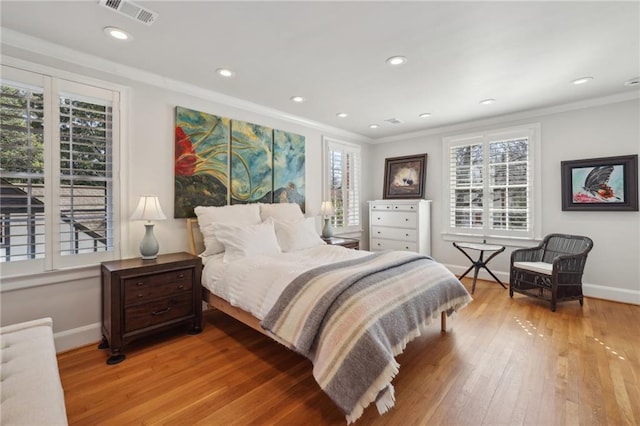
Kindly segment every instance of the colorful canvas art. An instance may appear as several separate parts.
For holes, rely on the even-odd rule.
[[[279,130],[274,130],[273,159],[273,189],[274,187],[273,200],[274,203],[297,203],[305,213],[305,137],[300,135]]]
[[[176,106],[175,149],[175,165],[174,218],[194,217],[193,207],[200,205],[222,206],[227,204],[228,175],[227,171],[230,130],[230,120],[213,115]]]
[[[251,123],[229,119],[181,107],[176,107],[175,148],[175,161],[174,165],[175,189],[174,218],[195,217],[194,208],[199,205],[208,206],[261,202],[266,203],[297,203],[305,212],[305,137],[295,134]]]
[[[624,167],[621,165],[605,165],[607,166],[585,167],[575,168],[571,170],[572,174],[572,197],[574,203],[624,203]]]
[[[273,158],[272,154],[273,138],[273,129],[255,124],[242,121],[233,120],[231,126],[231,153],[230,172],[231,176],[230,195],[231,204],[250,203],[256,202],[271,203],[273,188]]]
[[[562,195],[562,211],[638,211],[638,154],[631,155],[575,160],[561,161]]]

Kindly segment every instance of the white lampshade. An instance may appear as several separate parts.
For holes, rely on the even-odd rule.
[[[323,216],[332,216],[335,214],[335,210],[333,205],[331,201],[323,201],[321,205],[320,211],[320,215]]]
[[[130,219],[133,220],[162,220],[167,219],[162,210],[157,196],[149,195],[144,195],[140,197],[138,205],[136,209],[133,213]]]

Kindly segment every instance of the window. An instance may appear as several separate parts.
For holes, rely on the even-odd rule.
[[[536,188],[540,188],[536,149],[539,149],[540,125],[530,125],[521,127],[492,131],[486,133],[445,138],[444,169],[447,173],[445,193],[447,207],[445,228],[449,234],[463,234],[481,237],[500,237],[530,239],[539,238],[539,206],[537,200]]]
[[[359,146],[331,139],[325,137],[324,142],[325,161],[324,198],[332,201],[336,212],[331,222],[338,232],[360,232],[360,186],[361,164],[361,150]]]
[[[117,215],[113,212],[117,194],[114,177],[116,173],[115,152],[118,139],[119,92],[46,76],[2,65],[0,108],[0,168],[1,192],[0,197],[2,229],[0,236],[0,260],[3,270],[11,274],[52,270],[64,267],[92,264],[114,258],[116,243]]]

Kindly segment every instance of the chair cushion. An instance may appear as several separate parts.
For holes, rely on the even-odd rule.
[[[528,270],[542,274],[551,275],[553,266],[551,263],[543,262],[513,262],[513,266],[520,269]]]

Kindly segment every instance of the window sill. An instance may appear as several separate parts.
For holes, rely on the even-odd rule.
[[[100,266],[95,264],[86,266],[63,269],[32,274],[23,274],[0,278],[0,293],[51,285],[66,283],[73,281],[91,279],[100,277]]]
[[[516,237],[481,236],[472,234],[462,234],[442,233],[442,239],[446,241],[466,242],[475,243],[481,243],[485,242],[488,244],[501,245],[506,247],[523,248],[528,248],[537,246],[543,240],[539,239],[520,238]]]

